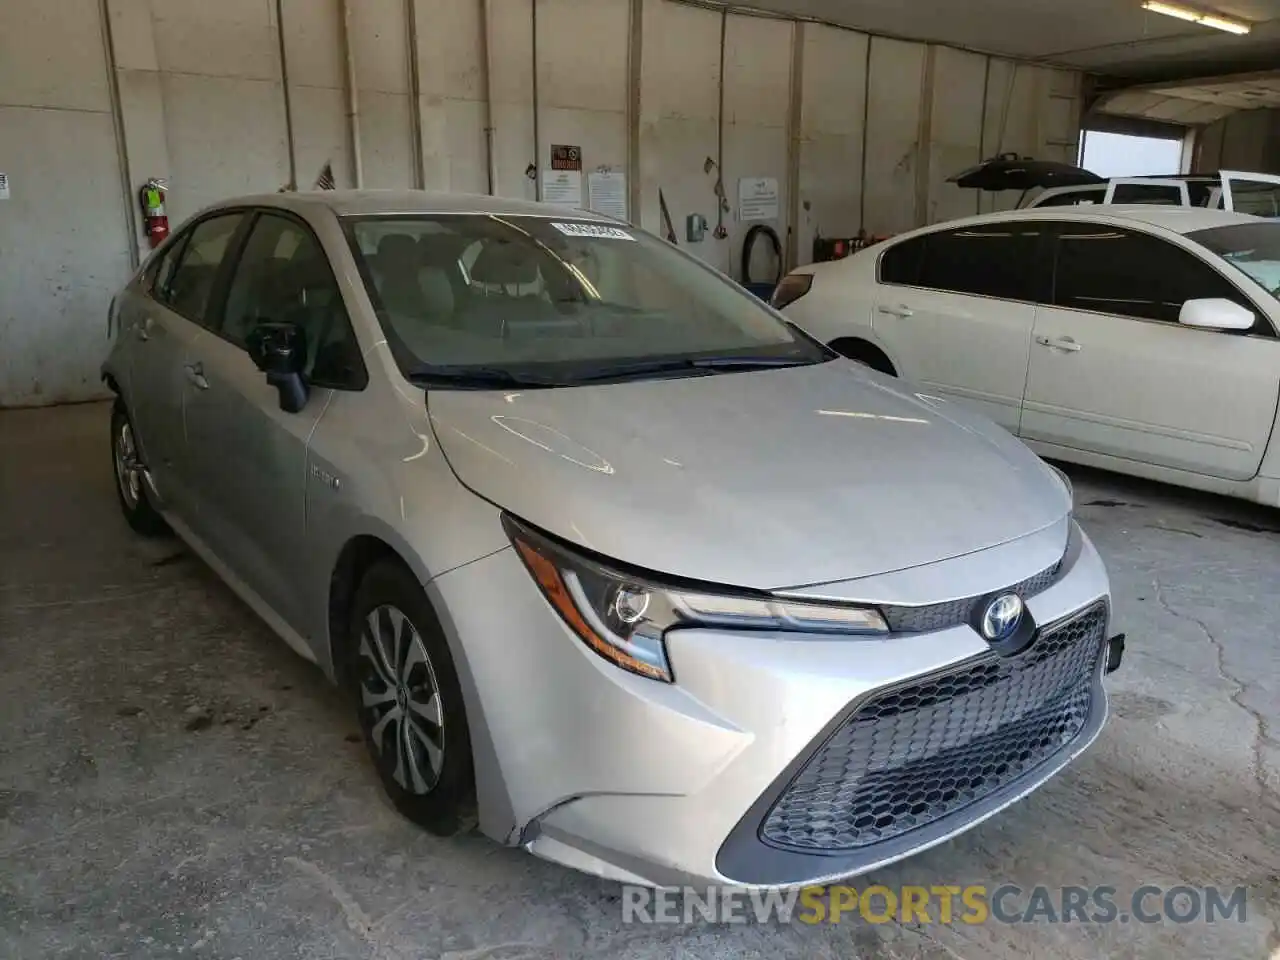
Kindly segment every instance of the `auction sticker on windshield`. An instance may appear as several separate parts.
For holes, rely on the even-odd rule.
[[[551,226],[567,236],[634,241],[634,236],[622,229],[607,225],[588,223],[571,223],[553,222]]]

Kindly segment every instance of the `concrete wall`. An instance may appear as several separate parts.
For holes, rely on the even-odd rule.
[[[351,0],[347,21],[342,0],[279,0],[240,0],[4,0],[0,5],[0,170],[12,178],[12,199],[0,202],[0,405],[78,399],[96,396],[108,298],[146,247],[132,194],[150,175],[169,180],[169,214],[176,223],[218,198],[296,183],[305,190],[328,161],[340,186],[355,185],[357,167],[348,102],[348,47],[355,80],[359,164],[364,186],[485,192],[490,180],[489,143],[495,189],[500,195],[534,198],[539,188],[525,172],[557,143],[582,146],[585,170],[608,169],[630,177],[633,221],[659,232],[661,190],[682,246],[736,276],[746,224],[737,217],[740,179],[769,177],[779,184],[779,215],[771,224],[799,262],[808,261],[814,234],[886,233],[1014,202],[1016,197],[981,197],[945,183],[946,177],[1000,150],[1070,160],[1077,131],[1080,79],[1074,74],[819,25],[718,12],[663,0],[491,0],[487,58],[483,0]],[[724,225],[726,236],[685,245],[685,218],[695,212]],[[763,278],[773,264],[762,248],[753,270]],[[729,208],[719,212],[718,182]]]
[[[3,0],[0,4],[0,172],[7,174],[11,198],[0,201],[0,404],[54,403],[90,395],[98,389],[96,368],[106,347],[106,308],[113,291],[129,267],[125,216],[104,40],[96,0]],[[56,34],[57,45],[41,41]]]
[[[1244,111],[1232,114],[1204,128],[1197,135],[1194,166],[1198,170],[1232,169],[1246,171],[1280,174],[1280,109]]]

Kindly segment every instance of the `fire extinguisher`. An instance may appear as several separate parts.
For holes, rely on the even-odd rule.
[[[153,249],[162,243],[169,234],[169,221],[165,210],[166,182],[158,178],[149,178],[140,190],[139,197],[142,210],[144,229],[150,245]]]

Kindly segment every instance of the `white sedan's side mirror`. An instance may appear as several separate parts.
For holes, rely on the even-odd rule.
[[[1205,298],[1186,301],[1181,308],[1178,321],[1184,325],[1200,328],[1222,330],[1247,330],[1253,327],[1255,320],[1254,313],[1230,300],[1222,298]]]

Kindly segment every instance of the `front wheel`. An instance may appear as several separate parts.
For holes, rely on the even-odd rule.
[[[116,489],[120,506],[130,527],[136,532],[149,537],[164,536],[169,527],[149,499],[140,454],[134,429],[123,402],[117,399],[113,407],[111,419],[111,439],[113,472],[116,480]]]
[[[435,834],[448,837],[475,825],[474,779],[469,734],[459,681],[447,644],[420,584],[401,564],[383,561],[366,572],[357,590],[348,632],[350,654],[347,672],[365,741],[387,795],[404,816]]]

